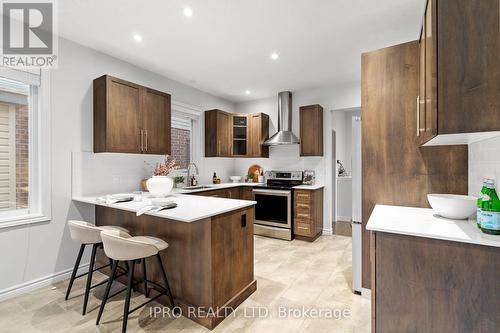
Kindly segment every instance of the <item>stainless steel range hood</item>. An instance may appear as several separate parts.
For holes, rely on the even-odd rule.
[[[292,129],[292,93],[288,91],[278,93],[278,125],[277,132],[263,144],[267,146],[282,145],[286,145],[299,144],[299,139],[293,134]]]

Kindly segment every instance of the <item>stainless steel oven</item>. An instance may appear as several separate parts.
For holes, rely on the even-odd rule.
[[[253,189],[253,198],[257,203],[255,207],[255,215],[254,234],[288,240],[292,240],[292,187],[302,183],[302,172],[291,172],[271,171],[266,174],[267,182],[265,186],[257,187]]]
[[[292,218],[292,197],[291,190],[261,189],[253,189],[253,198],[257,203],[255,206],[255,221],[254,230],[255,234],[277,238],[291,240]]]

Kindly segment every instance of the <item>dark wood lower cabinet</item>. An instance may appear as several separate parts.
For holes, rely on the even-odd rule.
[[[256,290],[257,285],[254,276],[254,246],[253,233],[254,207],[234,211],[198,221],[189,223],[145,215],[137,217],[134,213],[96,205],[96,225],[115,225],[127,228],[133,236],[146,235],[160,238],[168,242],[169,247],[160,253],[176,304],[181,307],[183,315],[210,329],[215,327],[252,293]],[[162,285],[164,285],[155,258],[147,258],[147,278]],[[168,297],[159,297],[159,303],[169,306]],[[139,281],[142,277],[142,269],[136,269],[136,277]],[[99,263],[108,263],[107,259],[101,253]],[[145,293],[141,283],[138,287],[140,292]],[[110,274],[107,268],[103,273]],[[195,311],[188,311],[189,307]],[[206,313],[211,310],[215,312]]]
[[[372,332],[383,333],[417,332],[462,333],[500,332],[500,248],[377,232],[372,234],[372,272],[373,276],[372,301]]]
[[[293,214],[294,218],[293,227],[293,232],[296,239],[301,240],[309,241],[311,242],[317,239],[322,234],[323,224],[323,188],[313,190],[294,190],[294,203]]]

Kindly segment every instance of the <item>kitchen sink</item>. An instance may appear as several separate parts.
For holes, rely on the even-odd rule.
[[[203,186],[196,186],[186,187],[182,189],[185,190],[194,190],[206,189],[210,189],[214,188],[210,186],[206,186],[202,185]]]

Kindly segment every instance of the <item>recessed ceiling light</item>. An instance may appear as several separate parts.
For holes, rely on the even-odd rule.
[[[142,36],[138,34],[134,34],[133,39],[137,42],[141,42],[142,40]]]
[[[245,93],[246,95],[250,95],[251,93],[251,91],[250,90],[246,90]]]
[[[193,14],[193,10],[191,8],[187,7],[185,7],[183,12],[186,17],[191,17]]]
[[[279,54],[277,52],[273,52],[271,55],[271,59],[276,60],[279,58]]]

